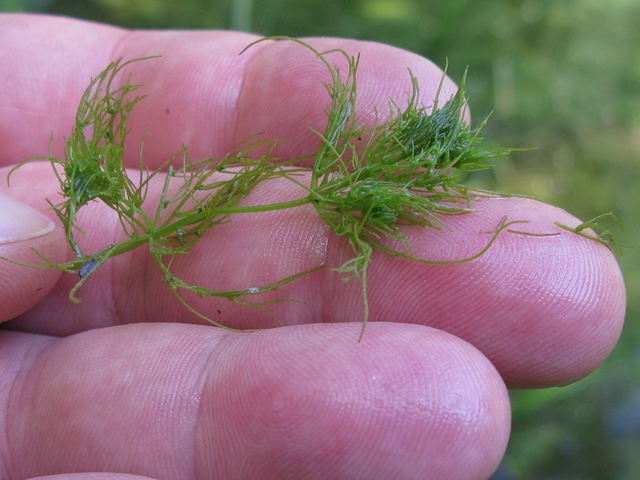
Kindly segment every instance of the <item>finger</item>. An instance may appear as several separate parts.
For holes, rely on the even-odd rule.
[[[0,369],[4,372],[0,397],[5,411],[0,458],[8,479],[50,474],[95,471],[116,471],[166,479],[217,478],[251,479],[270,478],[371,478],[384,479],[439,478],[488,478],[505,451],[510,422],[508,395],[496,370],[475,348],[452,336],[426,327],[390,324],[373,324],[361,343],[352,342],[360,327],[356,324],[299,326],[248,334],[226,333],[210,327],[179,325],[138,325],[101,329],[61,339],[0,331]]]
[[[38,211],[25,204],[0,193],[0,258],[11,259],[14,263],[0,260],[0,316],[0,322],[13,318],[24,312],[42,300],[52,290],[61,273],[51,269],[29,269],[16,263],[42,264],[42,260],[35,255],[33,251],[35,249],[54,261],[63,261],[66,256],[66,239],[60,230],[55,228],[54,222]]]
[[[138,166],[140,146],[144,136],[144,163],[151,168],[161,164],[187,144],[191,158],[220,157],[247,138],[263,132],[263,138],[287,140],[274,149],[274,155],[292,158],[312,153],[321,140],[309,128],[322,131],[327,121],[324,109],[330,99],[323,83],[331,80],[329,72],[312,52],[292,42],[265,42],[239,55],[257,36],[237,32],[195,31],[131,31],[69,19],[26,15],[1,15],[0,20],[0,40],[5,47],[0,53],[0,78],[3,88],[0,92],[0,142],[3,146],[2,163],[14,164],[32,156],[47,155],[53,132],[52,154],[63,159],[63,136],[69,136],[75,120],[75,113],[80,97],[92,78],[119,57],[129,60],[156,54],[160,58],[132,64],[119,81],[132,74],[132,82],[146,85],[138,92],[147,96],[133,111],[128,127],[131,131],[126,156],[130,166]],[[342,48],[352,55],[359,55],[357,116],[360,122],[374,122],[377,114],[383,119],[388,112],[390,97],[401,106],[406,103],[412,84],[408,69],[417,77],[421,88],[420,100],[427,106],[431,105],[443,75],[440,69],[424,58],[389,46],[367,42],[335,39],[310,39],[309,43],[319,50]],[[447,100],[455,91],[455,84],[446,80],[440,96]],[[346,76],[346,63],[339,54],[331,54],[330,61],[340,66]]]
[[[528,199],[483,198],[472,203],[476,212],[442,219],[451,230],[407,229],[414,254],[420,258],[447,262],[467,258],[483,250],[504,218],[522,222],[499,234],[490,249],[473,261],[450,265],[431,265],[376,253],[367,274],[370,320],[416,323],[448,331],[472,343],[492,361],[510,385],[539,386],[569,383],[589,373],[607,357],[621,332],[625,308],[624,284],[614,256],[605,246],[557,227],[556,222],[576,227],[579,220],[556,208]],[[290,210],[233,216],[229,222],[212,228],[188,255],[176,257],[171,271],[186,282],[221,291],[265,285],[317,266],[326,267],[283,286],[275,292],[247,298],[253,300],[295,299],[267,306],[269,311],[285,325],[319,322],[357,322],[363,319],[363,301],[358,281],[345,282],[335,270],[353,255],[346,241],[334,237],[310,205]],[[61,336],[92,328],[132,322],[201,322],[171,294],[158,267],[143,248],[107,261],[79,292],[83,302],[77,306],[66,299],[77,277],[65,275],[46,299],[10,324],[12,328]],[[225,299],[184,295],[195,309],[224,325],[236,328],[266,328],[277,326],[272,317],[257,309],[232,303]],[[123,239],[117,217],[97,202],[87,206],[78,224],[88,234],[80,237],[84,251],[92,252]],[[38,185],[38,191],[55,199],[56,184],[48,165],[32,164],[15,172],[10,193],[29,202],[31,185]],[[283,179],[257,188],[247,199],[248,205],[275,202],[305,196],[305,190]],[[152,206],[164,181],[159,177],[150,187],[149,198]]]
[[[114,473],[79,473],[77,474],[73,474],[51,475],[35,477],[29,480],[152,480],[151,478],[134,475]]]

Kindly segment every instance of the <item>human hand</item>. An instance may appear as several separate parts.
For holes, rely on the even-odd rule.
[[[198,324],[167,290],[158,271],[143,252],[136,251],[106,263],[80,292],[82,304],[70,304],[67,293],[74,280],[56,272],[0,263],[0,321],[8,320],[0,334],[0,401],[5,414],[0,420],[0,477],[10,479],[78,472],[124,472],[54,477],[60,479],[190,478],[487,478],[502,458],[509,433],[509,405],[505,386],[536,387],[565,384],[583,377],[606,358],[618,338],[626,306],[623,282],[613,254],[603,246],[567,232],[552,238],[504,234],[484,256],[464,265],[430,266],[377,254],[369,271],[370,322],[360,344],[361,299],[355,282],[345,284],[327,268],[283,287],[278,294],[305,302],[275,304],[274,313],[288,326],[245,335]],[[237,55],[255,36],[229,32],[129,32],[104,26],[51,17],[0,15],[0,134],[2,179],[17,162],[48,151],[50,131],[54,131],[53,154],[62,157],[62,136],[72,125],[78,100],[90,78],[115,59],[161,54],[162,58],[132,65],[134,83],[144,83],[146,97],[130,117],[130,167],[138,166],[138,147],[144,135],[144,163],[156,167],[186,144],[193,159],[222,155],[253,133],[292,141],[278,145],[276,153],[286,159],[312,152],[320,140],[307,127],[323,130],[326,71],[310,53],[291,43],[265,43]],[[196,281],[214,280],[219,288],[271,281],[319,264],[338,266],[348,257],[348,246],[331,236],[310,207],[253,217],[248,215],[216,228],[198,254],[182,258],[181,271]],[[49,165],[32,163],[16,171],[0,192],[0,237],[12,234],[24,239],[0,244],[0,257],[33,261],[32,248],[59,262],[69,251],[61,228],[49,231],[47,221],[14,202],[21,201],[55,219],[43,199],[55,199],[59,187]],[[335,39],[311,40],[320,50],[337,47],[361,56],[358,81],[358,118],[373,120],[374,107],[385,113],[389,96],[400,103],[411,88],[407,67],[420,79],[422,102],[429,106],[443,74],[423,58],[384,45]],[[416,231],[411,241],[415,252],[429,258],[456,259],[477,251],[503,216],[528,221],[527,232],[558,232],[555,221],[575,226],[580,222],[556,208],[527,199],[483,199],[474,205],[478,213],[447,219],[452,233]],[[80,227],[93,234],[83,240],[88,252],[117,236],[117,218],[97,202],[85,208]],[[226,324],[240,328],[267,328],[273,321],[257,311],[209,298],[201,307]],[[288,184],[253,192],[252,201],[271,201],[296,194]],[[446,81],[441,96],[446,100],[456,89]]]

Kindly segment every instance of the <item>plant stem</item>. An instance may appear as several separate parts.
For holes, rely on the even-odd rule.
[[[309,204],[313,202],[313,195],[294,200],[270,204],[246,206],[220,207],[215,209],[216,217],[222,217],[237,214],[259,213],[273,211],[289,209]],[[146,238],[153,238],[157,240],[176,232],[181,228],[187,227],[201,222],[210,217],[210,213],[203,211],[202,212],[194,213],[186,217],[158,229],[153,232],[148,234]]]

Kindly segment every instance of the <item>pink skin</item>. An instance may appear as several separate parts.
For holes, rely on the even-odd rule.
[[[276,304],[272,311],[288,326],[245,335],[202,325],[177,303],[142,249],[108,262],[80,292],[82,304],[71,304],[66,297],[75,278],[0,263],[0,317],[12,331],[0,330],[0,448],[0,478],[13,479],[37,477],[77,480],[156,478],[354,478],[487,478],[500,462],[509,434],[509,405],[505,386],[534,387],[567,384],[587,375],[607,357],[620,334],[625,310],[624,284],[615,259],[606,247],[558,229],[554,221],[576,226],[580,221],[554,207],[523,199],[485,199],[474,203],[477,213],[446,219],[452,232],[410,231],[415,254],[437,261],[471,256],[484,246],[503,217],[528,222],[513,226],[519,231],[560,235],[539,237],[504,232],[489,251],[474,262],[446,266],[420,264],[376,253],[369,275],[371,319],[362,342],[357,343],[363,307],[356,282],[343,285],[337,274],[326,268],[281,288],[276,295],[306,302]],[[326,71],[308,51],[292,43],[262,43],[237,56],[256,36],[226,32],[135,32],[58,18],[0,14],[0,134],[2,179],[19,160],[47,153],[50,132],[54,131],[53,154],[62,156],[63,136],[69,132],[79,97],[90,79],[112,60],[162,54],[162,58],[132,65],[133,81],[145,84],[146,98],[132,116],[129,163],[135,168],[139,143],[146,130],[144,161],[157,166],[186,143],[193,159],[222,154],[253,133],[292,140],[277,147],[277,154],[288,159],[312,152],[319,140],[307,128],[323,129],[327,96],[319,82],[328,80]],[[216,288],[235,288],[263,284],[317,265],[338,266],[350,257],[347,244],[331,235],[309,207],[257,216],[246,215],[211,231],[193,255],[183,257],[175,272]],[[410,87],[408,67],[420,81],[422,102],[430,106],[443,73],[421,57],[385,45],[334,39],[312,39],[316,49],[342,48],[362,58],[358,75],[358,115],[372,122],[376,111],[385,115],[389,96],[402,104]],[[48,165],[33,163],[17,171],[1,192],[45,212],[45,196],[55,201],[58,187]],[[113,215],[97,202],[83,212],[80,226],[93,235],[81,238],[83,248],[95,249],[122,238]],[[202,311],[232,327],[265,328],[274,325],[265,314],[218,299],[196,302]],[[19,242],[0,244],[0,256],[29,261],[32,246],[54,260],[63,260],[69,251],[59,227],[47,235]],[[262,203],[302,196],[301,188],[274,181],[256,190],[248,202]],[[456,87],[447,79],[441,97],[448,99]],[[157,179],[150,194],[157,196],[163,179]]]
[[[34,477],[32,480],[149,480],[149,477],[145,477],[134,475],[111,473],[81,473],[77,474],[69,474],[45,476]]]

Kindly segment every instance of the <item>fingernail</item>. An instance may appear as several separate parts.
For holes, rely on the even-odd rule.
[[[44,235],[50,232],[55,228],[55,224],[45,215],[29,206],[1,193],[0,194],[0,244],[20,241],[37,237]]]

